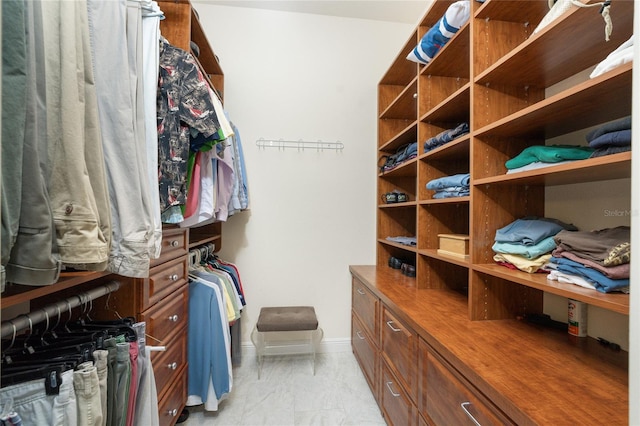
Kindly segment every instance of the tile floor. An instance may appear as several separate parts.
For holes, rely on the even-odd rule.
[[[204,412],[201,406],[189,408],[190,416],[181,426],[219,425],[223,426],[249,426],[268,425],[287,426],[317,425],[336,426],[340,425],[369,426],[386,425],[384,420],[356,360],[351,352],[332,352],[316,354],[316,374],[313,376],[312,363],[309,357],[286,355],[265,358],[261,378],[257,377],[257,364],[254,356],[243,356],[241,365],[233,368],[233,390],[228,399],[220,403],[218,412]]]

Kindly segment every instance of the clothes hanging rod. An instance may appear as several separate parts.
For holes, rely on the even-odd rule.
[[[305,149],[321,151],[326,150],[335,150],[333,151],[343,150],[344,145],[341,141],[333,142],[325,142],[321,140],[315,141],[305,141],[301,139],[296,141],[279,139],[278,140],[261,138],[256,141],[256,145],[261,148],[277,148],[281,150],[290,149],[297,149],[300,151],[304,151]]]
[[[79,293],[78,295],[72,296],[29,313],[20,315],[11,320],[3,321],[1,327],[1,338],[9,337],[23,330],[31,328],[36,324],[58,316],[62,313],[82,305],[118,290],[120,287],[120,282],[116,281],[110,281],[110,282],[92,289]]]

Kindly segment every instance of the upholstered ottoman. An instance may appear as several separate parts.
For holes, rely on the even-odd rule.
[[[323,337],[323,332],[318,323],[314,308],[310,306],[292,306],[288,307],[262,307],[257,322],[251,335],[251,339],[256,349],[258,362],[258,378],[260,378],[264,357],[268,356],[290,354],[309,354],[312,360],[313,372],[315,376],[315,357],[317,346]]]

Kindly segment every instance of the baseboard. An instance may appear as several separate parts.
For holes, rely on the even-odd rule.
[[[318,346],[317,353],[352,352],[351,344],[351,340],[347,338],[337,338],[335,339],[323,339]],[[256,352],[255,348],[251,342],[242,342],[242,356],[256,356]],[[281,354],[294,353],[295,351],[295,346],[292,353],[288,351],[284,347]]]

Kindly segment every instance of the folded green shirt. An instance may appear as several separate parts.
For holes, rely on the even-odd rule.
[[[551,145],[549,146],[531,146],[526,148],[519,154],[515,157],[505,162],[506,169],[514,169],[525,166],[531,163],[536,162],[554,163],[569,160],[580,160],[588,158],[594,150],[592,148],[585,146],[561,145]]]

